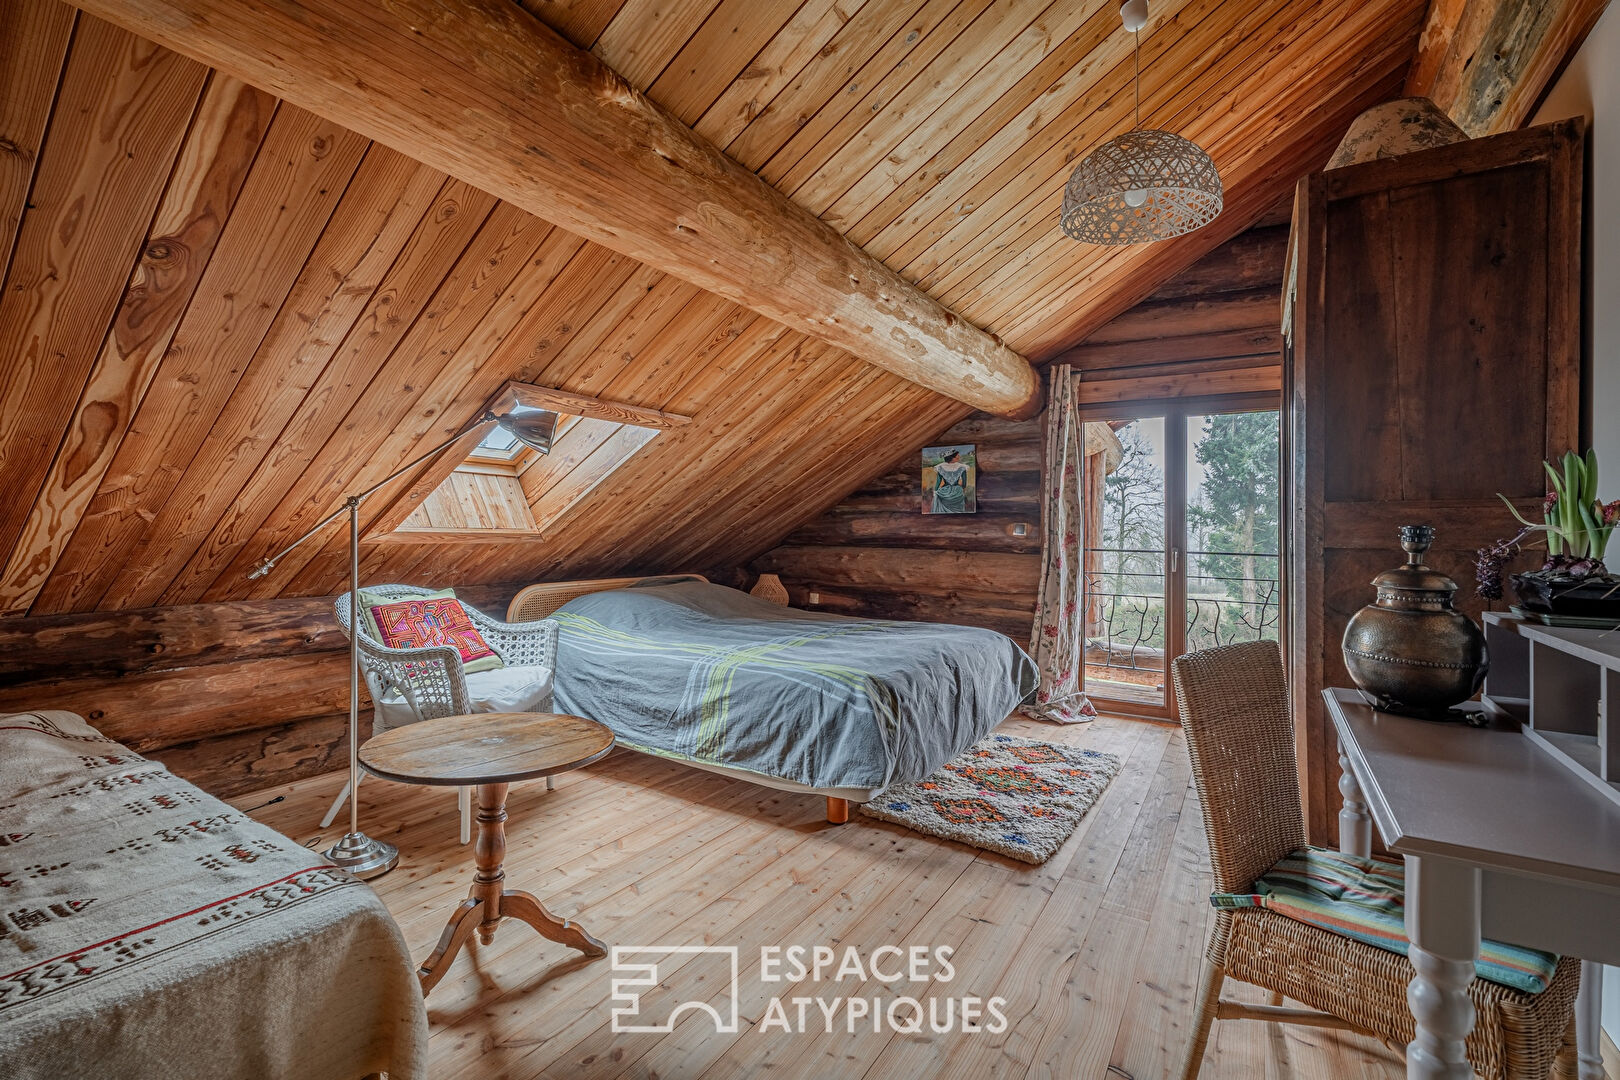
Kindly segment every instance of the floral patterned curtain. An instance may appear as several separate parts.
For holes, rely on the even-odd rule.
[[[1081,494],[1084,465],[1084,428],[1077,411],[1078,372],[1068,365],[1056,364],[1051,366],[1043,478],[1043,577],[1033,625],[1031,651],[1040,670],[1040,686],[1034,702],[1021,710],[1034,718],[1065,724],[1089,722],[1097,712],[1080,688],[1084,651],[1082,606],[1084,522]]]

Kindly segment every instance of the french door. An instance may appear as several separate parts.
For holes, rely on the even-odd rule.
[[[1184,653],[1238,641],[1279,638],[1281,616],[1279,418],[1277,396],[1266,395],[1085,408],[1085,466],[1081,477],[1084,520],[1082,617],[1085,621],[1084,689],[1101,710],[1166,718],[1176,715],[1168,661]]]

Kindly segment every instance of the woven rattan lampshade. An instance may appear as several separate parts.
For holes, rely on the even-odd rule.
[[[1161,240],[1187,233],[1211,222],[1223,209],[1223,186],[1212,158],[1193,142],[1168,131],[1138,129],[1109,141],[1082,160],[1066,183],[1060,226],[1073,239],[1105,245],[1123,245]]]
[[[1195,230],[1212,221],[1222,211],[1224,192],[1220,177],[1211,157],[1195,143],[1173,132],[1138,127],[1097,147],[1077,165],[1065,187],[1059,226],[1070,237],[1080,241],[1115,246],[1163,240]],[[1147,0],[1128,0],[1120,11],[1127,29],[1138,34],[1147,19]],[[1139,68],[1137,74],[1137,121],[1139,126]]]

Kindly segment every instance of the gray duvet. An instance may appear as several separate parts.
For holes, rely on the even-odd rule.
[[[725,587],[688,579],[585,595],[566,604],[553,616],[560,624],[555,699],[557,710],[598,720],[611,728],[626,747],[663,756],[736,768],[819,788],[852,787],[874,789],[924,778],[1003,721],[1037,686],[1036,667],[1025,652],[1004,635],[989,630],[940,624],[864,620],[784,608]]]

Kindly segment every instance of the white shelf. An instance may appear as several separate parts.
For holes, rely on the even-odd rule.
[[[1611,714],[1620,715],[1620,632],[1545,626],[1497,613],[1486,613],[1485,621],[1492,666],[1485,685],[1485,706],[1493,712],[1519,721],[1528,739],[1603,795],[1620,805],[1620,724]]]

